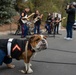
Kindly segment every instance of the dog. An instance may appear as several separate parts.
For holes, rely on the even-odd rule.
[[[1,62],[2,60],[1,64],[2,62],[3,64],[3,59],[5,64],[6,62],[7,65],[7,67],[14,68],[15,66],[10,63],[13,61],[9,61],[8,63],[6,61],[8,57],[8,61],[10,58],[12,60],[13,58],[19,60],[23,59],[22,60],[24,61],[25,69],[26,70],[21,70],[22,73],[32,73],[33,71],[31,68],[30,60],[32,56],[33,56],[35,52],[37,52],[47,49],[48,45],[46,38],[44,35],[32,35],[28,40],[24,40],[9,38],[11,39],[0,39],[0,60]]]

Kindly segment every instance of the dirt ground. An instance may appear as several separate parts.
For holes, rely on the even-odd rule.
[[[13,23],[11,24],[1,25],[0,28],[0,32],[3,32],[12,30],[16,30],[17,28],[17,24]]]
[[[10,24],[5,24],[0,26],[0,32],[11,31],[9,30],[13,31],[17,30],[18,24],[17,23],[14,23]],[[42,23],[41,25],[41,29],[44,29],[44,25],[46,25]],[[30,27],[33,28],[34,26],[34,24],[31,24]]]

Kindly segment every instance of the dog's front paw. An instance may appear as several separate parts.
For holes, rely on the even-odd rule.
[[[33,73],[33,71],[30,67],[28,71],[20,70],[19,71],[24,74],[28,74]]]
[[[23,70],[19,70],[20,72],[24,74],[25,73],[27,73]]]
[[[32,66],[31,62],[30,64],[29,62],[29,66]]]
[[[33,71],[30,67],[29,70],[28,69],[27,73],[33,73]]]
[[[15,68],[15,65],[9,64],[7,64],[7,67],[12,69]]]

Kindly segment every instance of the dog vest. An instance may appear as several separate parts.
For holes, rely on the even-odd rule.
[[[13,39],[11,43],[11,52],[10,53],[12,54],[10,54],[12,58],[19,59],[20,56],[25,50],[26,41],[24,40]],[[7,50],[8,39],[1,39],[0,42],[0,49],[4,51],[6,54],[7,56],[8,54],[8,48]]]

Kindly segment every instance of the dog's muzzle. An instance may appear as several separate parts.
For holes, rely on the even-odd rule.
[[[48,48],[48,44],[46,40],[47,39],[44,39],[40,41],[36,47],[37,50],[39,51],[44,50]]]

